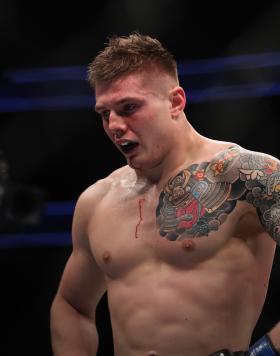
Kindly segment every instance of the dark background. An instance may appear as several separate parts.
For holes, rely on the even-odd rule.
[[[24,215],[16,215],[16,210],[25,208],[13,202],[14,218],[7,221],[4,213],[8,203],[2,204],[0,224],[2,235],[0,233],[1,293],[2,314],[1,319],[1,355],[51,355],[49,331],[49,308],[57,288],[64,265],[71,251],[70,243],[40,242],[39,238],[32,243],[23,243],[20,239],[25,234],[69,232],[71,224],[71,213],[45,214],[44,205],[51,202],[69,202],[73,204],[84,189],[125,162],[103,133],[100,120],[96,116],[90,105],[54,104],[66,96],[85,95],[94,97],[83,75],[77,80],[36,80],[31,83],[19,83],[11,79],[11,74],[18,70],[31,70],[43,68],[78,67],[85,68],[107,40],[107,36],[112,34],[125,35],[134,30],[157,37],[175,56],[179,63],[193,63],[198,60],[273,52],[280,53],[280,1],[196,1],[147,0],[137,1],[105,1],[98,3],[51,1],[45,3],[32,1],[2,0],[0,4],[0,61],[1,65],[0,88],[1,119],[0,124],[0,148],[9,167],[8,178],[3,184],[12,192],[19,187],[23,204],[40,208],[43,204],[43,217],[37,224],[24,221]],[[235,142],[249,149],[265,152],[280,158],[278,141],[279,129],[279,65],[214,72],[180,77],[182,83],[190,97],[186,111],[188,119],[201,134],[216,139]],[[279,319],[278,274],[278,251],[275,258],[267,301],[254,334],[254,339],[268,330]],[[200,100],[191,95],[197,89],[201,95],[206,88],[259,84],[268,82],[278,90],[265,94],[248,95],[244,90],[237,95],[229,89],[227,96]],[[100,355],[112,355],[111,333],[106,301],[104,297],[98,307],[97,322],[100,333]],[[14,105],[6,105],[12,98],[17,103],[23,98],[28,104],[35,98],[39,101],[47,96],[52,104],[18,108]],[[11,234],[9,241],[3,242],[7,234]],[[12,242],[15,235],[19,238],[16,243]]]

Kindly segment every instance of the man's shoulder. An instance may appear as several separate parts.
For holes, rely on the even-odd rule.
[[[85,206],[100,202],[105,197],[116,187],[121,179],[128,174],[129,174],[132,169],[128,166],[124,166],[112,172],[107,176],[97,181],[82,192],[78,200],[78,204]]]
[[[233,144],[216,152],[208,162],[206,162],[202,165],[204,169],[206,177],[212,182],[220,182],[224,181],[232,184],[235,181],[261,180],[263,184],[267,183],[270,176],[275,174],[279,175],[280,171],[280,163],[278,159],[269,154],[261,152],[249,150],[237,145]]]
[[[258,169],[262,168],[265,164],[272,164],[275,166],[280,164],[279,159],[268,153],[250,150],[236,144],[233,144],[226,148],[223,149],[213,156],[211,163],[238,160],[242,166],[250,165],[251,167],[254,166],[254,168]]]
[[[242,174],[246,172],[246,169],[254,171],[255,176],[259,171],[261,175],[268,176],[272,174],[280,171],[280,163],[279,159],[268,153],[261,152],[257,151],[254,151],[242,148],[239,154],[240,155],[239,160],[242,168],[244,172],[243,173],[241,169]]]

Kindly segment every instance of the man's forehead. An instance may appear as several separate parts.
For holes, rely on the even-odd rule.
[[[151,89],[149,83],[146,84],[144,80],[144,82],[138,77],[130,75],[124,78],[119,78],[111,83],[105,84],[97,84],[95,91],[96,104],[97,108],[100,106],[104,106],[104,104],[114,103],[120,103],[125,102],[131,100],[135,100],[143,98],[151,94]]]
[[[97,83],[95,89],[96,95],[98,95],[101,93],[105,92],[109,92],[118,90],[119,91],[124,90],[129,87],[141,88],[145,82],[145,80],[143,80],[145,76],[138,73],[132,73],[130,74],[121,76],[109,82],[105,82]]]
[[[169,88],[170,88],[170,80],[167,84],[166,76],[153,73],[149,71],[140,72],[132,73],[125,76],[120,77],[113,81],[109,83],[96,83],[95,94],[97,104],[99,105],[99,102],[121,100],[125,101],[133,98],[137,98],[146,97],[150,95],[154,95],[158,96],[163,94],[162,92]]]

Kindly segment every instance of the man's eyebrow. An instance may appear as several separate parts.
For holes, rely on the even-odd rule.
[[[103,110],[104,109],[106,109],[102,106],[95,105],[94,110],[97,112],[99,112]]]
[[[129,101],[133,100],[140,101],[140,99],[138,97],[128,96],[126,97],[125,97],[121,99],[117,102],[117,104],[121,104],[126,102]]]
[[[143,99],[138,98],[133,96],[129,96],[125,97],[115,102],[114,105],[115,106],[121,105],[127,102],[132,101],[137,101],[139,102],[143,100]],[[99,105],[95,105],[95,111],[98,112],[102,111],[103,110],[107,110],[105,106]]]

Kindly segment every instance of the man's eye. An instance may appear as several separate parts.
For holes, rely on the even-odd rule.
[[[109,119],[110,115],[110,111],[104,111],[100,113],[102,114],[101,115],[102,119],[106,120],[107,122]]]
[[[137,105],[132,103],[128,103],[130,104],[125,104],[123,108],[123,111],[126,113],[130,113],[134,111],[135,111],[135,110],[137,107]]]

